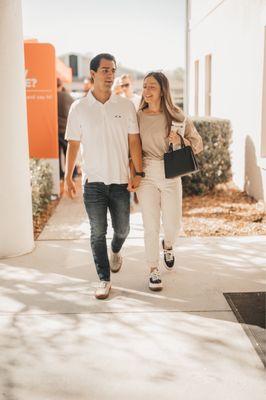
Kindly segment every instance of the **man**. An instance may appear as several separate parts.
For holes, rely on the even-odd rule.
[[[96,268],[100,281],[99,287],[95,290],[95,297],[99,299],[107,298],[111,289],[110,272],[118,272],[122,266],[121,248],[129,232],[129,190],[133,190],[138,187],[142,176],[142,151],[135,109],[132,103],[128,100],[112,93],[111,89],[114,82],[116,67],[116,61],[112,55],[103,53],[98,55],[91,60],[90,71],[93,82],[93,90],[89,92],[87,96],[74,102],[69,113],[66,135],[68,141],[67,160],[67,169],[65,177],[66,188],[71,198],[76,194],[75,184],[71,178],[76,157],[81,143],[83,148],[83,166],[84,202],[91,226],[91,246]],[[111,216],[114,233],[112,241],[109,260],[107,250],[106,240],[107,224],[107,212],[108,208]],[[137,174],[129,183],[128,176],[129,152]]]
[[[85,97],[92,88],[93,84],[91,77],[87,77],[89,78],[85,78],[83,82],[83,89],[84,95]]]
[[[129,100],[133,102],[134,105],[136,110],[138,110],[140,104],[141,98],[142,97],[138,95],[133,92],[133,87],[131,75],[125,74],[121,76],[121,86],[123,93],[124,97],[128,98]]]

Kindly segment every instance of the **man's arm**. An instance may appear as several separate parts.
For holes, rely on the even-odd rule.
[[[135,171],[139,172],[143,172],[142,165],[142,149],[141,145],[140,136],[139,134],[130,134],[128,135],[130,155]],[[139,185],[141,180],[141,176],[136,176],[132,178],[131,183],[131,188],[128,189],[136,189]]]
[[[66,159],[65,180],[65,184],[66,190],[68,194],[72,199],[76,193],[76,188],[74,182],[72,178],[76,160],[80,145],[80,141],[70,140],[69,139],[67,148]]]

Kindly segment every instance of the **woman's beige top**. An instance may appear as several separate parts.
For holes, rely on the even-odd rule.
[[[140,110],[138,113],[138,118],[140,133],[142,144],[143,157],[149,159],[162,160],[165,152],[167,152],[169,144],[168,139],[167,119],[163,113],[157,114],[148,114]],[[202,140],[195,127],[192,121],[187,117],[185,132],[184,136],[186,144],[191,146],[195,154],[201,152],[203,148]],[[177,115],[180,115],[180,122],[184,121],[185,115],[181,112]]]

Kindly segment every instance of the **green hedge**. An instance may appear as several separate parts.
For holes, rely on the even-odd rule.
[[[50,202],[52,193],[53,184],[52,169],[50,165],[42,160],[35,159],[31,159],[30,162],[31,181],[32,191],[33,218],[35,217],[43,211],[48,203]]]
[[[231,142],[231,137],[232,133],[230,121],[229,120],[213,118],[192,118],[193,122],[203,141],[203,150],[197,157],[200,169],[200,172],[182,178],[184,195],[200,194],[204,194],[214,188],[217,184],[226,182],[232,178],[229,146]]]

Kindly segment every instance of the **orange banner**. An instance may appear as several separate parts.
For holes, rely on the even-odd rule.
[[[31,158],[58,158],[58,152],[57,99],[56,76],[56,65],[55,50],[53,46],[49,44],[24,42],[25,60],[25,75],[26,83],[27,105],[28,130],[29,140],[29,149]]]

